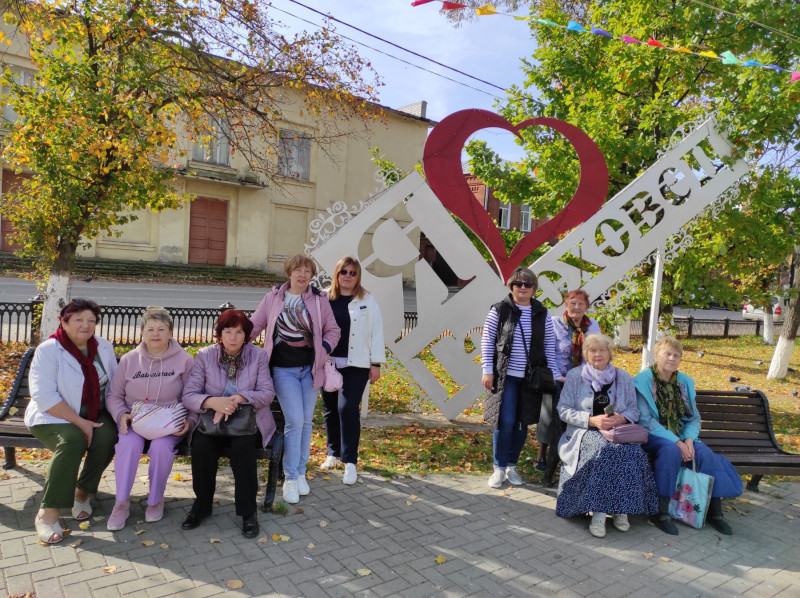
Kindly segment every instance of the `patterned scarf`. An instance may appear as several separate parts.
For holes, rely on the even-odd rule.
[[[659,416],[659,422],[668,430],[679,436],[683,428],[682,419],[690,415],[691,411],[685,387],[677,381],[677,372],[673,373],[670,380],[666,381],[660,376],[656,365],[652,365],[651,369],[653,376],[653,395]]]
[[[610,384],[614,381],[616,372],[614,367],[610,363],[602,370],[598,370],[589,364],[584,362],[581,372],[581,377],[583,381],[591,385],[592,389],[595,391],[600,391],[605,385]]]
[[[220,365],[227,369],[227,377],[231,380],[235,379],[238,370],[242,365],[242,356],[244,344],[235,355],[230,355],[225,352],[224,347],[220,343]]]
[[[69,354],[75,358],[80,365],[84,379],[82,391],[81,406],[85,406],[87,410],[87,420],[96,421],[99,416],[101,403],[99,375],[94,365],[94,360],[98,352],[98,340],[93,336],[87,340],[87,355],[84,355],[69,337],[61,326],[50,338],[55,338]]]
[[[579,326],[576,326],[565,310],[562,318],[567,325],[572,334],[571,361],[571,367],[577,367],[583,361],[582,350],[585,335],[590,325],[590,319],[585,314],[582,318]]]

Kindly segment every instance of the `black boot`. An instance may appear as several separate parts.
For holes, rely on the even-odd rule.
[[[671,518],[668,511],[670,497],[666,496],[659,496],[659,514],[651,517],[651,521],[662,531],[670,535],[678,535],[678,530]]]
[[[720,533],[724,535],[732,535],[732,527],[724,520],[721,502],[721,498],[714,498],[712,497],[710,502],[707,521],[710,525]]]

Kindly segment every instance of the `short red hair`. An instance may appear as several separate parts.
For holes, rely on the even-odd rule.
[[[230,328],[241,327],[245,335],[245,343],[250,342],[250,336],[254,328],[253,324],[243,311],[234,309],[228,309],[221,313],[215,325],[215,337],[220,344],[222,331],[226,328]]]
[[[567,303],[571,298],[579,297],[583,299],[588,308],[591,304],[588,294],[582,289],[577,289],[575,290],[569,291],[566,295],[564,299],[564,303]]]

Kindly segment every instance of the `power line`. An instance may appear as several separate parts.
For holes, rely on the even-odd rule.
[[[504,99],[499,96],[470,85],[459,81],[416,64],[412,63],[397,56],[390,54],[379,49],[339,33],[337,35],[342,38],[384,55],[388,57],[410,66],[468,88],[496,99]],[[276,10],[301,21],[309,24],[315,27],[321,27],[320,25],[272,5],[270,8]],[[494,87],[491,83],[487,83],[475,77],[468,75],[467,76],[487,84]],[[460,73],[461,71],[442,65],[449,69]],[[507,92],[505,88],[498,87],[502,92]],[[376,35],[366,34],[379,39]],[[335,20],[333,17],[322,15]],[[320,12],[313,9],[308,9],[316,12]],[[413,54],[415,53],[408,50],[407,51]],[[392,45],[391,42],[386,42]]]
[[[723,9],[701,0],[691,0],[689,1],[709,9],[718,11],[725,14],[747,21],[787,39],[797,42],[800,42],[800,38],[793,35],[757,21],[735,13]]]
[[[371,33],[336,18],[329,14],[327,14],[303,4],[297,0],[288,0],[291,2],[331,20],[358,31],[363,34],[368,36],[425,60],[491,87],[495,88],[507,94],[507,89],[489,82],[437,61]]]

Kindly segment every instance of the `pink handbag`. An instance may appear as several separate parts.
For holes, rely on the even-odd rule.
[[[343,385],[343,378],[340,372],[336,368],[329,358],[324,365],[323,369],[324,375],[323,389],[327,392],[335,392],[341,389]]]
[[[648,441],[649,434],[646,428],[638,424],[628,423],[616,426],[609,430],[600,430],[600,432],[607,441],[618,444],[632,444],[630,443],[642,444]]]
[[[182,429],[187,415],[187,409],[180,403],[165,405],[143,401],[135,401],[132,407],[131,415],[132,415],[131,427],[134,431],[145,439],[152,440],[176,433]]]

